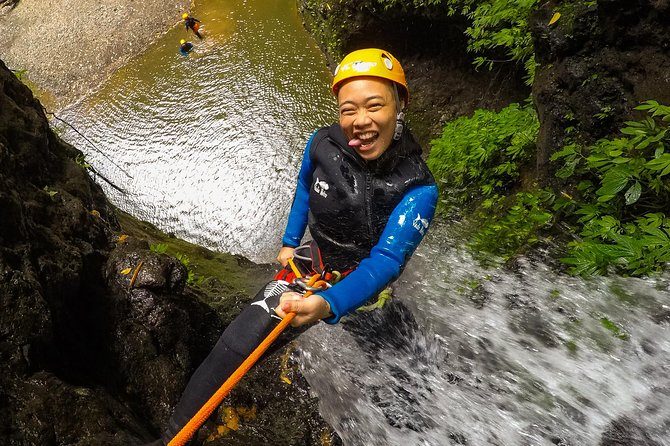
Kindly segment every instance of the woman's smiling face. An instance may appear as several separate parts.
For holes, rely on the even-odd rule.
[[[390,81],[375,77],[364,76],[354,78],[343,83],[338,92],[339,122],[351,146],[365,160],[374,160],[378,158],[386,151],[393,141],[396,121],[396,107],[392,85]]]

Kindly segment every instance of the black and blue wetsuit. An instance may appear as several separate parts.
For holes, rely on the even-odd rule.
[[[191,29],[196,36],[201,39],[202,39],[202,35],[199,33],[200,21],[197,19],[193,17],[187,17],[184,21],[186,29]]]
[[[188,56],[188,54],[192,51],[193,47],[193,44],[190,42],[184,42],[186,43],[180,45],[180,53],[184,56]]]
[[[333,316],[324,321],[332,324],[376,295],[388,284],[397,278],[407,261],[422,239],[434,214],[437,198],[437,189],[433,178],[421,157],[421,149],[407,130],[378,160],[366,162],[349,146],[340,126],[335,125],[317,130],[308,141],[300,170],[295,196],[282,242],[284,246],[298,247],[307,227],[318,246],[324,263],[334,270],[352,270],[347,276],[326,291],[317,293],[329,302]],[[281,294],[288,289],[289,283],[275,279],[265,286],[250,305],[228,326],[212,351],[195,372],[176,407],[162,441],[167,444],[278,323],[280,319],[274,312]],[[287,329],[272,348],[278,348],[304,331],[305,327]]]
[[[377,160],[366,162],[349,146],[339,124],[314,132],[307,145],[299,174],[297,188],[286,231],[282,241],[284,246],[298,247],[308,224],[312,236],[320,248],[323,259],[331,268],[338,270],[354,269],[345,279],[327,290],[318,294],[328,301],[334,316],[324,321],[334,324],[345,314],[355,309],[376,295],[389,283],[398,277],[404,265],[422,239],[434,214],[437,197],[437,189],[432,176],[421,157],[421,150],[408,132]]]

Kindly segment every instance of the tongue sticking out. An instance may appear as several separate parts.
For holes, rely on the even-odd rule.
[[[348,143],[349,146],[354,148],[358,147],[362,145],[362,143],[360,139],[351,139]]]

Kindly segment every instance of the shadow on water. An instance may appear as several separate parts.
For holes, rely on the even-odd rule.
[[[63,112],[62,116],[86,136],[105,156],[101,155],[76,133],[65,128],[64,138],[86,152],[88,161],[104,176],[128,191],[126,196],[107,186],[106,193],[122,209],[181,237],[211,248],[244,255],[256,261],[270,261],[278,248],[292,199],[295,178],[305,142],[314,129],[335,119],[335,104],[327,86],[330,78],[323,56],[301,25],[295,2],[284,0],[235,0],[223,2],[199,1],[191,14],[202,21],[204,38],[201,42],[180,23],[129,65],[119,70],[99,91]],[[194,42],[194,51],[184,58],[177,49],[181,38]]]

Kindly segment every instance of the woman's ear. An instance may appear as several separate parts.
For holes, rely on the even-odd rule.
[[[403,111],[407,105],[408,102],[406,97],[405,94],[397,94],[399,95],[395,97],[399,100],[398,101],[400,106],[400,110]]]

